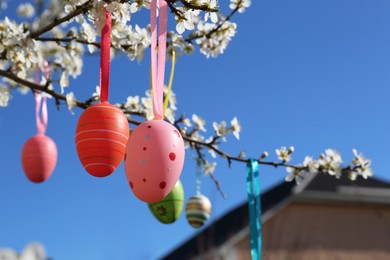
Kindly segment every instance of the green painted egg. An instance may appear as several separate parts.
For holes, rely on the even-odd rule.
[[[148,206],[153,215],[161,222],[165,224],[169,224],[175,222],[179,217],[182,211],[184,202],[184,193],[182,184],[179,179],[169,194],[165,198],[158,202],[152,203],[148,203]]]
[[[191,197],[188,201],[186,205],[186,217],[188,222],[192,227],[197,228],[198,228],[204,225],[207,220],[209,219],[211,212],[211,204],[209,200],[206,196],[202,195],[196,195]]]

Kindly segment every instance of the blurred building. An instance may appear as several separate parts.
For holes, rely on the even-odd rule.
[[[331,176],[319,175],[313,175],[305,180],[302,185],[297,186],[293,183],[284,182],[263,193],[261,197],[262,205],[262,214],[263,260],[274,259],[309,260],[320,259],[361,260],[365,259],[390,260],[390,183],[374,178],[368,179],[359,178],[355,181],[351,181],[345,177],[338,180]],[[243,204],[216,220],[193,237],[165,256],[163,259],[251,259],[250,252],[250,244],[248,210],[247,203]]]

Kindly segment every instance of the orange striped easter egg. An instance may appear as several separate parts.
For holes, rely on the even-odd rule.
[[[129,137],[129,128],[127,119],[123,112],[115,106],[105,102],[93,105],[92,105],[83,112],[79,119],[76,130],[76,135],[75,139],[77,152],[80,160],[83,166],[88,173],[96,177],[104,177],[110,175],[119,165],[124,158],[126,145]]]
[[[57,148],[55,142],[50,138],[42,134],[40,135],[36,135],[27,140],[23,147],[21,156],[22,164],[23,169],[26,175],[29,180],[35,183],[39,183],[45,181],[52,173],[56,165],[57,159]]]

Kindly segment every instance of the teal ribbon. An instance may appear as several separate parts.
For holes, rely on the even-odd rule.
[[[247,190],[249,211],[250,225],[250,232],[251,254],[253,260],[260,260],[261,258],[262,245],[261,228],[261,210],[260,191],[259,168],[258,162],[254,159],[250,159],[250,162],[247,163]]]

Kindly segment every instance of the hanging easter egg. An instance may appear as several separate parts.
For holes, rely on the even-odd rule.
[[[186,217],[188,222],[192,227],[197,228],[203,226],[205,222],[209,219],[211,212],[211,204],[208,198],[202,195],[196,195],[191,197],[188,201],[186,205]]]
[[[55,143],[50,137],[43,135],[39,134],[34,136],[27,140],[23,147],[22,152],[21,160],[23,169],[26,175],[29,180],[35,183],[39,183],[44,181],[49,178],[53,171],[56,165],[57,159],[57,148]]]
[[[173,188],[180,176],[183,167],[185,154],[184,147],[184,143],[181,135],[177,129],[172,125],[162,120],[155,119],[145,122],[139,125],[132,133],[129,139],[126,150],[125,165],[126,176],[131,189],[137,198],[143,201],[151,203],[161,201]]]
[[[169,224],[175,222],[179,217],[181,213],[183,208],[184,198],[184,193],[182,183],[179,179],[169,194],[165,198],[158,202],[152,203],[148,203],[148,206],[153,215],[161,222],[165,224]]]
[[[83,112],[79,119],[76,130],[76,135],[75,139],[77,152],[80,160],[83,166],[88,173],[96,177],[104,177],[110,175],[119,165],[123,159],[129,135],[129,128],[127,118],[120,109],[104,101],[103,103],[92,105]]]

